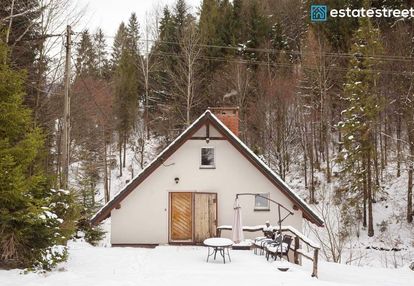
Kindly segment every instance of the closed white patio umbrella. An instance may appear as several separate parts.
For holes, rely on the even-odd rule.
[[[234,216],[232,228],[232,239],[236,244],[242,242],[240,241],[244,240],[243,231],[242,219],[241,210],[241,206],[240,206],[238,198],[237,197],[234,203]]]

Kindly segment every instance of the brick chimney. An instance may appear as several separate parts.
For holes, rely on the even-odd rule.
[[[237,136],[239,136],[239,107],[212,107],[214,108],[209,108],[218,119]]]

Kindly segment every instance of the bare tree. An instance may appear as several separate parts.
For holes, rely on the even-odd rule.
[[[149,132],[149,110],[151,99],[150,91],[151,89],[151,76],[153,72],[155,72],[158,65],[157,59],[159,59],[155,54],[151,52],[151,44],[157,42],[159,35],[160,8],[161,7],[154,7],[152,15],[146,14],[145,20],[144,33],[144,38],[142,44],[140,48],[143,53],[139,58],[140,67],[143,79],[144,95],[144,100],[143,104],[144,110],[144,119],[146,134],[148,140],[150,135]]]
[[[315,205],[324,222],[324,229],[316,229],[310,226],[312,233],[314,234],[321,244],[321,250],[327,261],[331,261],[340,263],[341,261],[343,251],[350,238],[348,230],[342,219],[341,210],[341,205],[334,200],[332,192],[322,188],[318,195],[320,199],[319,204]]]
[[[182,119],[186,126],[189,126],[191,122],[191,115],[192,109],[200,103],[201,99],[198,95],[197,89],[201,82],[200,67],[199,60],[201,56],[202,49],[200,45],[200,38],[195,22],[190,22],[184,29],[180,35],[179,44],[180,50],[177,56],[177,63],[173,70],[169,71],[174,88],[174,96],[177,103],[176,107]],[[179,107],[184,105],[184,111]]]

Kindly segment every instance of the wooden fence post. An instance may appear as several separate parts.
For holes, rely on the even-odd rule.
[[[295,240],[294,253],[294,262],[295,264],[299,264],[299,255],[298,251],[299,247],[299,237],[297,236],[295,236]]]
[[[319,249],[315,248],[314,250],[313,265],[313,270],[312,277],[316,277],[317,279],[318,275],[318,255]]]

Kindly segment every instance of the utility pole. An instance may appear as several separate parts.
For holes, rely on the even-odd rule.
[[[69,91],[70,83],[70,70],[71,48],[71,26],[68,24],[66,34],[66,50],[65,73],[65,78],[64,101],[63,128],[62,153],[61,164],[62,168],[61,181],[61,188],[66,189],[68,188],[69,159],[70,151],[70,95]]]

